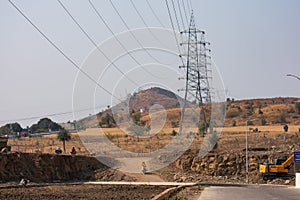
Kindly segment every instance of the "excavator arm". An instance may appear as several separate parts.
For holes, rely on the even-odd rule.
[[[282,163],[282,165],[285,169],[289,168],[292,163],[293,165],[294,159],[294,154],[292,154],[286,161]]]

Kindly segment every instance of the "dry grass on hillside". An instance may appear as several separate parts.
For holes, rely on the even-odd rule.
[[[76,147],[78,154],[83,154],[88,155],[89,153],[81,141],[79,135],[82,134],[91,138],[99,136],[101,130],[109,140],[115,145],[125,150],[141,153],[142,152],[150,152],[162,148],[170,142],[173,138],[172,131],[177,129],[166,127],[160,131],[160,133],[150,137],[147,136],[143,137],[136,137],[128,135],[118,128],[104,128],[102,129],[98,128],[88,129],[78,134],[72,134],[72,139],[66,143],[67,154],[73,146]],[[295,126],[289,126],[289,130],[286,134],[283,130],[282,126],[249,126],[249,147],[267,147],[269,148],[275,145],[285,143],[289,144],[294,142],[300,138],[298,130],[300,126],[293,125]],[[54,153],[55,147],[58,146],[62,147],[62,142],[58,140],[56,135],[49,135],[49,136],[29,138],[9,139],[9,143],[12,147],[12,151],[33,152]],[[220,134],[218,144],[220,151],[227,151],[235,149],[243,149],[245,146],[245,138],[246,126],[240,126],[238,127],[226,127],[222,129],[222,133]],[[203,140],[203,138],[199,136],[194,140],[192,148],[199,148]],[[253,128],[258,128],[259,132],[253,132]]]
[[[248,132],[253,132],[254,129],[258,128],[258,131],[263,132],[269,132],[282,133],[284,132],[283,127],[282,125],[266,126],[259,126],[251,125],[247,127],[251,130]],[[232,133],[239,132],[241,133],[246,132],[246,126],[238,126],[234,127],[226,127],[222,128],[222,132],[225,133]],[[293,132],[297,133],[299,131],[300,125],[290,125],[289,127],[289,131],[287,132]],[[219,130],[218,128],[217,130]]]
[[[219,140],[220,144],[225,144],[224,150],[230,143],[237,148],[241,148],[245,145],[239,145],[244,143],[246,127],[245,126],[246,120],[255,119],[249,126],[250,145],[252,140],[254,145],[258,146],[269,145],[276,145],[278,141],[283,138],[285,143],[288,137],[293,137],[298,138],[300,123],[300,117],[294,103],[300,100],[295,98],[277,98],[273,99],[249,100],[228,102],[226,110],[227,114],[225,122],[225,126],[222,130],[222,133]],[[174,131],[178,132],[179,126],[181,108],[171,108],[153,114],[153,116],[163,116],[164,112],[167,116],[166,120],[157,121],[162,125],[158,131],[154,131],[144,137],[138,137],[133,135],[127,134],[127,130],[122,130],[119,128],[98,128],[88,129],[79,133],[87,135],[91,134],[95,136],[101,131],[116,145],[131,152],[149,152],[161,148],[169,143],[173,139],[172,132]],[[35,152],[54,153],[55,146],[62,146],[62,142],[58,140],[56,135],[52,136],[47,136],[36,138],[8,139],[13,151]],[[66,143],[68,152],[74,145],[80,154],[90,154],[81,142],[78,134],[72,134],[72,139]],[[142,112],[141,119],[147,124],[151,124],[151,119],[148,111]],[[283,124],[288,124],[289,128],[288,134],[283,132]],[[87,124],[90,126],[98,120],[94,117],[91,121],[87,120]],[[266,125],[261,126],[261,120],[263,117],[266,121]],[[201,143],[202,139],[200,136],[194,143]],[[186,130],[189,132],[197,133],[197,130]],[[257,129],[257,134],[252,130]],[[235,126],[232,125],[235,120]]]

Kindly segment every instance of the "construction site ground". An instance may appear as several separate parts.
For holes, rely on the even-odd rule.
[[[72,184],[64,185],[60,184],[58,185],[36,186],[21,187],[4,187],[0,188],[0,199],[14,199],[35,200],[46,199],[44,200],[57,199],[74,199],[72,200],[85,199],[89,200],[92,199],[106,200],[113,199],[150,199],[154,197],[168,188],[170,186],[149,186],[141,185],[143,186],[131,185],[92,185],[76,184]]]
[[[148,182],[153,181],[158,182],[169,181],[174,182],[231,183],[245,184],[245,127],[237,127],[224,129],[219,139],[217,148],[208,153],[203,159],[197,157],[202,138],[196,138],[188,151],[177,160],[164,168],[145,175],[141,173],[136,174],[126,173],[111,169],[98,162],[83,146],[78,135],[73,134],[71,139],[67,144],[67,150],[74,146],[80,150],[76,156],[72,156],[67,153],[62,155],[55,155],[53,149],[62,143],[54,137],[50,136],[40,138],[10,139],[8,144],[12,146],[12,152],[0,154],[0,191],[0,199],[102,199],[142,199],[150,199],[173,186],[137,186],[111,185],[107,186],[101,185],[88,185],[64,184],[69,182],[86,181],[127,181],[132,182],[143,181]],[[291,130],[286,133],[278,126],[270,130],[258,126],[259,132],[249,131],[249,182],[253,184],[269,184],[294,185],[296,179],[292,176],[264,181],[258,172],[259,163],[266,162],[272,162],[276,158],[286,158],[294,152],[300,150],[300,139],[296,126],[290,126]],[[198,197],[204,187],[194,186],[179,190],[171,198],[180,197],[190,199]],[[114,136],[110,140],[121,146],[126,144],[134,150],[135,146],[129,146],[129,142],[125,143],[123,136]],[[22,177],[29,179],[34,186],[24,187],[16,187]],[[173,137],[166,134],[164,140],[160,144],[166,143]],[[160,135],[159,140],[163,140],[165,135]],[[258,127],[252,126],[252,130]],[[138,146],[144,145],[134,144]]]

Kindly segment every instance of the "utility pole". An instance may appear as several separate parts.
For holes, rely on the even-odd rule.
[[[246,146],[245,150],[246,154],[246,182],[248,185],[249,181],[249,168],[248,153],[248,132],[249,134],[248,125],[249,123],[248,122],[257,120],[259,119],[253,119],[249,120],[246,120],[246,139],[245,137],[246,142]]]

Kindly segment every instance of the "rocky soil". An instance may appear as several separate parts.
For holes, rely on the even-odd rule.
[[[245,183],[246,173],[246,159],[245,152],[241,150],[240,152],[220,152],[210,153],[202,159],[199,158],[196,151],[189,150],[179,159],[168,167],[159,171],[161,176],[166,180],[170,181],[187,182],[197,182],[220,183]],[[294,152],[296,147],[294,146],[282,145],[268,151],[249,151],[249,183],[258,184],[266,183],[273,184],[283,184],[294,185],[295,181],[294,177],[289,177],[277,178],[272,180],[264,181],[259,173],[259,164],[265,162],[273,163],[275,158],[287,159]],[[293,174],[293,166],[290,170],[291,174]]]
[[[60,200],[67,199],[80,200],[78,199],[93,200],[109,200],[120,199],[124,200],[139,199],[141,200],[146,199],[150,199],[162,192],[169,187],[167,186],[139,186],[113,185],[52,185],[48,186],[32,187],[2,188],[0,186],[0,199],[11,199],[34,200],[38,200],[42,199],[46,200],[55,199]]]
[[[99,181],[141,181],[138,176],[134,176],[129,174],[125,174],[117,170],[109,169],[93,157],[47,154],[20,153],[16,153],[0,154],[0,181],[5,182],[18,181],[22,178],[26,178],[34,182],[55,182],[78,181],[98,180]],[[245,170],[245,153],[243,150],[239,151],[211,152],[202,159],[197,156],[197,150],[189,150],[176,161],[167,167],[156,172],[162,179],[167,181],[188,182],[230,183],[245,183],[245,179],[246,175]],[[283,145],[275,147],[269,151],[249,151],[249,183],[291,184],[295,182],[294,178],[288,177],[264,181],[258,172],[259,164],[265,162],[272,162],[276,158],[287,159],[299,146],[290,145]],[[293,166],[290,173],[293,174]]]
[[[109,169],[104,165],[100,163],[97,159],[93,157],[76,155],[77,156],[65,155],[44,154],[28,153],[23,153],[13,152],[15,153],[0,154],[0,182],[4,182],[19,181],[24,178],[34,182],[54,182],[77,181],[95,180],[110,181],[134,181],[135,179],[115,170]]]

